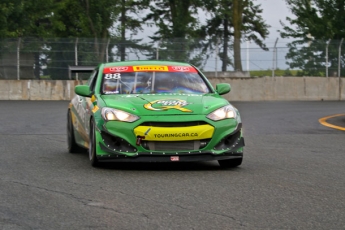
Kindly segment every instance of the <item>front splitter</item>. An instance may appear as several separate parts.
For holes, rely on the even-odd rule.
[[[98,159],[101,162],[187,162],[210,161],[217,160],[236,159],[241,158],[243,157],[243,153],[239,153],[235,152],[237,153],[226,153],[217,155],[209,154],[203,154],[181,155],[175,155],[171,154],[161,155],[141,155],[139,154],[135,156],[131,157],[130,156],[118,155],[99,156]]]

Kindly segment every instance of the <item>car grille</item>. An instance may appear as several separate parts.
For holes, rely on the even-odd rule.
[[[162,127],[183,127],[194,126],[207,124],[209,124],[203,121],[194,121],[192,122],[145,122],[139,125],[144,126]]]
[[[200,149],[200,141],[147,141],[146,144],[150,150],[155,151],[183,151],[196,150]]]

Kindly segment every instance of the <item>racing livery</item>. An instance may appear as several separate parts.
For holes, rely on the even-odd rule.
[[[129,162],[164,162],[205,161],[218,160],[219,165],[226,168],[242,165],[244,141],[242,134],[242,122],[238,110],[221,96],[231,91],[230,84],[220,83],[214,88],[202,73],[194,66],[186,63],[163,61],[123,61],[125,62],[103,63],[96,67],[85,85],[79,85],[75,87],[76,96],[70,102],[67,115],[68,151],[72,153],[88,150],[91,166],[98,166],[102,161]]]

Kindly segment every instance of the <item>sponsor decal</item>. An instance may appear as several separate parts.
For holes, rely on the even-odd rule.
[[[117,66],[115,67],[105,67],[103,70],[103,74],[111,74],[125,72],[133,72],[132,68],[129,66]]]
[[[105,92],[103,93],[107,95],[112,94],[119,94],[119,91],[106,91],[108,92]]]
[[[213,137],[214,127],[210,125],[197,125],[199,126],[179,127],[161,127],[143,126],[139,126],[134,129],[134,134],[135,132],[136,137],[145,137],[145,140],[150,141],[179,141],[196,140],[207,139]]]
[[[137,72],[138,71],[169,71],[168,66],[157,66],[146,65],[142,66],[133,66],[133,71]]]
[[[113,67],[109,68],[110,71],[115,72],[123,72],[128,70],[128,66],[120,66],[116,67]]]
[[[198,133],[165,133],[163,134],[154,134],[154,137],[158,139],[160,138],[164,138],[179,137],[198,137]]]
[[[179,156],[171,156],[170,159],[172,161],[179,161]]]
[[[169,66],[169,70],[172,72],[184,72],[193,73],[197,73],[197,71],[194,67],[188,66]]]
[[[190,70],[190,68],[186,66],[172,66],[172,69],[176,71],[183,72],[189,72]]]
[[[190,103],[188,103],[184,100],[176,99],[172,99],[170,100],[156,100],[146,104],[144,106],[145,109],[156,111],[164,111],[168,110],[173,109],[179,110],[183,112],[193,112],[193,111],[183,107],[188,105]]]
[[[103,73],[106,74],[113,74],[127,72],[152,72],[156,71],[161,72],[182,72],[197,73],[197,71],[194,67],[188,66],[175,66],[155,65],[140,65],[136,66],[124,66],[106,67],[103,69]]]

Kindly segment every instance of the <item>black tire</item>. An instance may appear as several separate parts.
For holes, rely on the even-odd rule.
[[[78,153],[85,152],[85,149],[79,146],[76,142],[74,134],[74,128],[72,122],[70,111],[71,110],[68,110],[67,119],[67,137],[68,149],[69,153]]]
[[[242,164],[243,157],[239,158],[233,159],[222,160],[218,160],[219,165],[223,168],[234,168]]]
[[[91,120],[90,125],[90,134],[89,151],[89,159],[92,166],[95,167],[99,166],[99,162],[97,158],[96,151],[96,145],[95,128],[94,122],[95,121]]]

